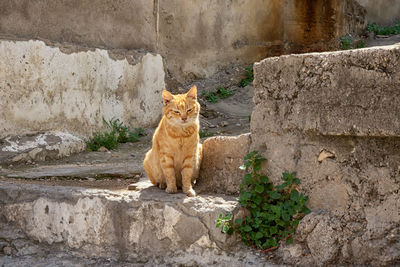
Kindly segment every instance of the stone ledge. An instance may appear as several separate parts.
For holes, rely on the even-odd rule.
[[[217,262],[223,264],[242,264],[250,261],[257,264],[268,265],[266,261],[238,245],[238,239],[223,234],[215,226],[217,215],[235,210],[238,204],[233,197],[213,195],[203,195],[193,198],[188,198],[182,193],[170,195],[159,189],[151,186],[147,179],[138,183],[137,191],[120,190],[116,191],[85,189],[73,187],[52,187],[27,184],[13,184],[9,182],[0,182],[0,220],[13,227],[12,231],[18,231],[25,239],[33,241],[38,245],[55,245],[82,257],[97,257],[134,262],[147,262],[157,259],[162,262],[208,265]],[[8,231],[0,231],[0,239],[13,243]]]

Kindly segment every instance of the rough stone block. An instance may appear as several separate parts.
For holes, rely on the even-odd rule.
[[[397,242],[400,222],[399,210],[400,146],[400,45],[385,47],[316,54],[292,55],[266,59],[255,65],[255,107],[252,114],[251,127],[251,150],[258,150],[267,160],[265,171],[274,183],[279,183],[282,172],[296,172],[301,181],[300,190],[310,197],[308,205],[314,211],[299,224],[299,235],[296,240],[309,250],[304,257],[282,250],[281,254],[287,263],[302,265],[335,264],[350,264],[391,265],[400,261],[399,247]]]
[[[252,118],[252,132],[267,129],[276,133],[296,130],[324,135],[373,136],[400,136],[400,45],[386,47],[363,49],[350,51],[300,55],[293,55],[269,58],[255,64],[255,92],[254,101],[256,106]]]
[[[0,140],[0,164],[11,163],[25,163],[23,162],[31,163],[36,161],[40,161],[56,159],[68,156],[72,154],[81,152],[86,149],[86,143],[80,138],[67,133],[59,132],[46,132],[48,133],[28,134],[30,135],[8,137]]]
[[[225,136],[221,136],[208,138],[203,145],[203,158],[199,177],[195,188],[197,192],[211,193],[238,194],[244,173],[245,172],[238,168],[243,164],[243,159],[249,151],[251,141],[250,134],[245,134],[231,137]]]

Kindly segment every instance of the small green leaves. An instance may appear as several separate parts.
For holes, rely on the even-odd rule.
[[[255,239],[259,239],[263,237],[264,236],[262,232],[257,232],[255,237],[257,238]]]
[[[221,214],[219,214],[219,216],[216,222],[216,227],[218,228],[222,226],[221,231],[222,233],[229,234],[229,235],[233,234],[233,227],[231,226],[231,222],[233,217],[232,213],[228,213],[228,214],[224,216]]]
[[[211,91],[207,92],[204,90],[203,90],[201,95],[206,98],[207,101],[211,103],[216,103],[220,100],[218,99],[224,99],[235,94],[235,91],[233,90],[227,89],[221,86],[219,86],[215,91]]]
[[[237,219],[236,219],[234,223],[237,224],[242,224],[244,220],[241,218]]]
[[[255,192],[260,193],[262,193],[264,190],[264,186],[262,185],[257,184],[255,187]]]
[[[245,232],[249,232],[253,230],[252,229],[249,225],[246,224],[243,228],[243,229]]]
[[[245,68],[246,72],[246,77],[241,80],[238,85],[240,87],[245,87],[253,82],[254,78],[253,69],[253,65],[248,66],[250,67]]]
[[[295,187],[301,182],[296,176],[295,172],[282,174],[283,183],[276,186],[271,182],[267,176],[260,174],[262,164],[266,159],[261,156],[256,150],[246,155],[244,159],[244,163],[240,168],[247,171],[242,181],[240,192],[238,200],[242,207],[248,211],[245,218],[240,218],[236,219],[233,226],[225,222],[232,220],[232,213],[225,216],[220,215],[217,221],[217,227],[222,226],[222,232],[229,233],[235,231],[239,233],[242,239],[247,245],[251,245],[260,249],[265,249],[278,246],[280,240],[286,240],[286,242],[293,242],[291,235],[294,233],[300,219],[310,212],[306,205],[308,197],[300,193]]]
[[[222,99],[226,98],[235,94],[235,91],[227,89],[221,86],[219,86],[216,91],[217,95]]]
[[[367,31],[376,33],[374,34],[377,35],[385,35],[400,34],[400,21],[395,24],[390,26],[381,26],[375,23],[369,24],[367,26]]]
[[[140,128],[136,128],[132,131],[119,120],[114,118],[108,121],[103,118],[103,123],[109,128],[109,132],[103,132],[95,133],[92,139],[91,139],[86,143],[88,150],[93,151],[97,151],[100,147],[104,147],[110,150],[118,147],[119,143],[135,142],[139,141],[140,137],[145,135],[144,129]]]
[[[214,133],[210,132],[209,133],[207,129],[201,129],[200,128],[199,133],[200,138],[211,137],[209,136],[214,136]]]
[[[203,90],[201,95],[206,98],[207,101],[211,103],[217,103],[218,101],[217,94],[214,92],[213,91],[207,92],[204,90]]]

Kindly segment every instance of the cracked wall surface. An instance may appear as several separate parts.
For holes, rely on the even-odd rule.
[[[88,50],[72,50],[67,48],[50,46],[41,41],[12,41],[0,40],[0,116],[0,138],[9,135],[17,135],[29,132],[58,130],[86,136],[105,127],[102,118],[109,119],[116,118],[133,127],[145,127],[154,126],[158,121],[161,115],[161,92],[164,87],[164,69],[162,59],[160,55],[148,53],[135,53],[119,54],[100,49]]]
[[[279,253],[287,263],[298,264],[367,264],[388,265],[399,263],[400,257],[400,87],[400,45],[350,51],[313,54],[293,55],[267,59],[255,64],[255,92],[254,99],[255,105],[251,120],[251,150],[259,150],[268,161],[264,169],[274,182],[279,182],[282,172],[296,171],[302,183],[301,190],[310,197],[309,205],[313,211],[299,225],[299,235],[295,236],[297,244],[279,249]]]

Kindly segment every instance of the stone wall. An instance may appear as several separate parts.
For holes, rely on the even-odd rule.
[[[118,118],[127,124],[134,127],[143,127],[154,126],[159,120],[161,113],[161,91],[164,87],[164,72],[162,59],[160,55],[147,53],[110,51],[99,49],[85,50],[63,46],[50,46],[41,41],[12,41],[0,40],[0,138],[9,135],[15,135],[38,131],[58,130],[86,136],[104,127],[102,119]]]
[[[313,1],[303,0],[256,0],[202,1],[160,0],[148,1],[144,0],[130,1],[119,0],[115,1],[101,0],[95,2],[88,0],[37,1],[25,0],[5,0],[0,2],[0,34],[9,38],[19,37],[27,39],[45,39],[51,41],[111,49],[142,49],[162,54],[170,74],[181,82],[192,79],[209,76],[219,69],[230,64],[249,64],[269,56],[283,53],[326,50],[336,48],[338,38],[348,32],[357,31],[363,24],[364,11],[354,0],[336,1],[317,0]]]
[[[386,47],[355,50],[344,52],[294,55],[270,58],[255,64],[255,93],[254,97],[255,107],[253,111],[251,123],[251,150],[258,150],[269,160],[264,168],[273,181],[278,182],[282,172],[296,171],[302,182],[301,190],[310,197],[309,205],[313,212],[300,223],[295,245],[280,248],[279,252],[286,263],[299,264],[369,264],[388,265],[400,262],[400,194],[400,45]]]
[[[397,0],[379,0],[381,1],[373,0],[357,0],[357,2],[367,10],[366,18],[369,23],[376,23],[380,24],[389,25],[400,21],[400,2]]]

